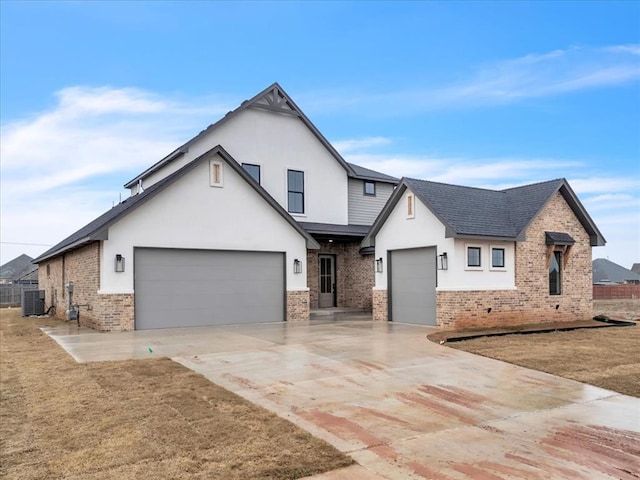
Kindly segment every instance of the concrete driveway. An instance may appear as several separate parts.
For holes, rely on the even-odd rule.
[[[80,362],[168,356],[222,386],[282,416],[352,456],[361,465],[316,477],[324,479],[510,479],[638,479],[640,475],[640,400],[617,393],[440,346],[425,339],[431,328],[399,324],[377,324],[357,318],[338,321],[324,320],[305,325],[275,324],[162,330],[103,334],[71,326],[44,330]]]

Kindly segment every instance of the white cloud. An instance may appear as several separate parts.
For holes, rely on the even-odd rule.
[[[385,146],[391,144],[391,139],[385,137],[378,136],[374,137],[368,137],[353,139],[349,139],[340,141],[332,142],[332,144],[338,151],[343,153],[364,148]]]
[[[361,114],[370,114],[372,107],[377,115],[395,115],[401,112],[453,108],[468,108],[480,106],[509,104],[529,98],[553,96],[589,89],[617,86],[640,79],[640,44],[606,46],[599,48],[580,46],[538,54],[528,54],[518,58],[500,60],[477,67],[462,80],[454,80],[448,83],[429,85],[420,89],[410,89],[380,92],[329,91],[317,92],[302,97],[311,110],[320,111],[332,110],[351,111],[355,109]]]
[[[55,244],[74,231],[108,209],[119,198],[122,184],[172,151],[207,125],[219,118],[230,109],[210,98],[199,98],[188,100],[165,98],[139,89],[100,87],[69,87],[56,94],[57,103],[51,108],[26,118],[1,124],[1,214],[0,234],[3,242]],[[0,247],[1,264],[25,252],[36,256],[47,248],[3,243]]]

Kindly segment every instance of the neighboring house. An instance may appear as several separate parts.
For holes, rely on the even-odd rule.
[[[635,272],[636,273],[640,274],[640,263],[634,263],[632,266],[631,271]]]
[[[592,246],[604,245],[605,240],[565,179],[561,179],[498,191],[473,188],[403,178],[362,243],[363,248],[375,247],[376,268],[373,307],[374,319],[425,324],[455,329],[592,318]]]
[[[19,285],[38,285],[38,269],[37,265],[31,265],[31,270],[21,276],[12,283]]]
[[[12,284],[38,267],[33,264],[33,258],[25,254],[19,256],[1,266],[0,267],[0,284]]]
[[[640,274],[625,268],[615,263],[603,258],[599,258],[594,260],[593,261],[593,284],[636,284],[640,283]]]
[[[332,307],[371,309],[373,278],[373,249],[360,249],[360,244],[399,180],[346,162],[277,83],[273,84],[127,183],[131,196],[36,259],[40,267],[39,278],[47,306],[56,305],[58,316],[79,303],[82,324],[101,330],[124,330],[203,325],[304,320],[310,318],[310,309]]]

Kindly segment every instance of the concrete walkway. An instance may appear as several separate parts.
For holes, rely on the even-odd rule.
[[[431,328],[398,324],[377,324],[359,319],[324,320],[304,325],[276,324],[161,330],[102,334],[73,326],[44,329],[79,362],[168,356],[239,395],[282,416],[352,456],[360,465],[314,477],[323,480],[366,479],[559,479],[638,479],[640,475],[640,400],[617,393],[444,347],[425,339]]]

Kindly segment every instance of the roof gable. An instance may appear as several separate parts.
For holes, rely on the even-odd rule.
[[[166,165],[180,158],[189,151],[189,147],[196,141],[247,109],[259,109],[292,116],[299,118],[302,122],[328,151],[333,158],[343,167],[349,177],[368,179],[370,177],[376,180],[397,183],[397,179],[359,166],[357,171],[352,164],[347,163],[344,159],[322,134],[282,88],[279,84],[275,82],[252,98],[241,103],[239,107],[229,112],[218,121],[210,125],[193,138],[126,183],[124,188],[131,188],[139,181],[162,169]]]
[[[605,258],[599,258],[592,261],[593,269],[593,283],[602,282],[606,282],[619,283],[631,281],[640,281],[640,274],[625,268]]]
[[[445,227],[447,237],[466,238],[476,237],[517,241],[524,240],[527,227],[557,192],[561,193],[589,235],[592,246],[603,245],[606,241],[564,178],[497,191],[471,187],[467,187],[407,178],[403,178],[374,223],[369,234],[362,242],[363,247],[374,245],[374,238],[406,189],[410,189],[415,195],[439,220]]]
[[[23,275],[30,272],[35,267],[33,264],[33,258],[25,254],[21,254],[21,255],[0,266],[0,278],[7,279],[17,279]]]
[[[220,146],[216,146],[175,172],[174,172],[145,190],[141,193],[128,198],[74,233],[35,259],[33,263],[38,263],[94,241],[107,239],[108,228],[113,224],[152,198],[167,187],[186,174],[202,161],[216,155],[220,157],[242,178],[302,236],[307,240],[307,248],[316,249],[321,246],[286,212],[266,190],[262,187]]]

